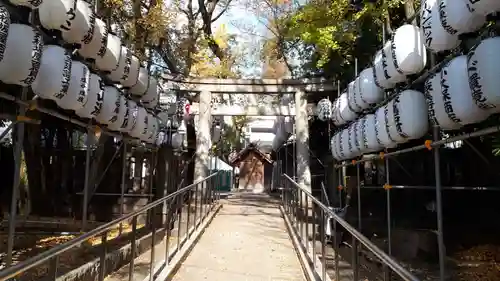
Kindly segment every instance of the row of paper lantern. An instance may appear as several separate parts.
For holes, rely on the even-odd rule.
[[[333,103],[332,109],[330,112],[327,100],[323,100],[318,103],[318,115],[319,119],[324,120],[331,118],[336,126],[340,126],[348,123],[356,119],[364,110],[368,109],[374,105],[383,101],[384,97],[384,90],[392,88],[397,84],[406,80],[406,76],[418,73],[424,69],[427,59],[426,54],[426,50],[420,30],[417,26],[407,24],[400,27],[396,30],[393,36],[375,56],[372,67],[369,67],[363,70],[356,79],[349,84],[346,92],[342,93]]]
[[[387,148],[394,147],[398,144],[404,143],[412,139],[416,139],[420,138],[426,134],[428,129],[427,106],[425,96],[420,92],[412,90],[405,90],[397,96],[386,105],[380,108],[373,114],[367,115],[350,124],[347,128],[335,134],[331,140],[331,149],[333,157],[338,160],[344,160],[354,158],[366,153],[378,151]]]
[[[68,43],[77,44],[81,46],[78,51],[81,56],[87,59],[94,59],[96,67],[101,71],[110,72],[108,78],[112,81],[120,84],[124,87],[129,89],[129,93],[140,97],[143,104],[147,107],[151,108],[155,107],[158,102],[157,91],[157,81],[152,77],[150,77],[146,68],[140,66],[139,59],[126,47],[122,45],[121,39],[117,36],[110,33],[104,21],[96,17],[96,16],[89,2],[82,0],[8,0],[15,5],[25,6],[35,10],[39,16],[40,24],[45,28],[51,30],[57,30],[61,32],[62,39]]]
[[[473,1],[465,0],[423,0],[421,4],[420,15],[421,30],[423,34],[426,47],[437,52],[454,49],[460,44],[459,35],[466,33],[474,32],[481,28],[486,22],[486,15],[500,11],[500,1],[496,0],[477,0]]]
[[[122,45],[121,39],[117,36],[110,33],[104,21],[96,17],[90,3],[83,0],[52,0],[48,1],[32,0],[11,0],[11,2],[17,5],[21,5],[36,9],[39,16],[40,24],[45,28],[51,30],[57,30],[61,32],[62,38],[65,42],[80,45],[78,52],[83,58],[95,60],[95,66],[101,71],[110,73],[106,77],[115,83],[119,84],[128,89],[129,93],[140,98],[142,103],[149,108],[154,108],[158,102],[158,97],[157,92],[158,88],[156,79],[149,76],[148,71],[145,67],[141,67],[139,59],[126,47]]]
[[[430,77],[425,83],[425,89],[429,110],[429,117],[432,123],[439,125],[442,130],[455,130],[469,124],[474,124],[483,121],[493,114],[500,113],[500,80],[497,75],[500,71],[500,37],[493,37],[482,41],[466,55],[457,56],[450,61],[442,68],[440,72]]]
[[[484,40],[471,50],[469,54],[456,57],[443,66],[440,72],[428,78],[425,84],[425,94],[411,90],[404,91],[398,95],[386,105],[378,109],[375,114],[366,115],[336,134],[331,140],[331,151],[336,160],[343,160],[353,158],[363,154],[393,147],[409,140],[423,137],[428,130],[428,120],[444,130],[455,130],[469,124],[473,124],[483,121],[493,114],[500,113],[500,80],[497,76],[500,71],[500,37],[492,37]]]
[[[425,67],[427,61],[426,54],[426,48],[437,52],[456,48],[460,42],[457,35],[476,31],[486,23],[486,15],[496,11],[500,11],[500,0],[478,0],[473,2],[464,0],[424,0],[421,5],[420,17],[421,27],[406,24],[400,27],[394,32],[391,39],[387,41],[383,48],[376,53],[372,67],[363,70],[357,78],[349,84],[347,91],[340,96],[333,104],[333,112],[328,108],[329,100],[321,100],[317,107],[317,114],[320,120],[326,120],[332,118],[335,125],[340,126],[355,120],[362,111],[383,100],[383,90],[394,88],[396,84],[404,82],[407,76],[421,72]]]
[[[71,52],[55,45],[44,45],[41,34],[31,26],[22,24],[11,23],[9,13],[5,6],[0,6],[0,81],[9,84],[24,86],[30,86],[35,94],[42,98],[54,100],[61,108],[74,111],[78,116],[85,118],[92,118],[114,131],[124,132],[135,138],[150,143],[157,141],[159,125],[159,119],[132,100],[125,98],[120,89],[114,86],[105,86],[100,76],[91,72],[85,64],[71,59]],[[148,81],[141,81],[140,73],[136,82],[130,89],[133,93],[135,89],[148,89],[146,95],[157,96],[156,82],[149,78],[147,74],[141,76]],[[123,79],[124,83],[136,80]],[[110,76],[117,73],[111,72]]]

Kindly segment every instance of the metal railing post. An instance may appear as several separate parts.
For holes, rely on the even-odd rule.
[[[335,274],[336,280],[340,280],[340,270],[339,261],[340,263],[339,246],[340,238],[336,227],[341,226],[345,231],[351,235],[353,240],[352,245],[353,245],[352,254],[353,277],[359,278],[359,271],[358,248],[361,245],[376,256],[386,268],[398,275],[402,280],[409,281],[420,281],[417,277],[403,267],[390,256],[380,249],[354,227],[347,222],[334,211],[294,181],[287,175],[283,173],[283,178],[288,182],[284,185],[289,185],[293,188],[288,188],[285,190],[296,190],[312,201],[313,209],[313,214],[315,214],[313,206],[317,205],[319,209],[318,211],[320,218],[319,225],[321,229],[320,233],[321,253],[322,272],[318,272],[325,280],[326,276],[326,226],[326,221],[330,219],[333,224],[332,230],[335,259]],[[313,248],[313,260],[315,257],[315,248]],[[313,238],[315,235],[315,228],[313,228]],[[299,231],[298,227],[294,227],[295,231]],[[316,220],[315,215],[313,215],[313,220]],[[293,213],[289,215],[293,216]]]
[[[84,243],[89,239],[99,235],[102,237],[102,250],[100,257],[102,267],[99,269],[100,281],[105,274],[106,270],[105,266],[107,237],[106,233],[113,229],[119,224],[132,219],[131,246],[131,254],[128,271],[128,280],[133,280],[134,267],[135,259],[137,254],[138,224],[138,216],[142,215],[168,202],[167,205],[171,207],[173,200],[179,200],[183,195],[196,189],[200,183],[211,180],[217,174],[213,174],[203,179],[199,180],[164,197],[148,204],[141,208],[112,221],[99,226],[69,241],[51,248],[35,256],[4,269],[0,273],[0,281],[7,280],[46,262],[50,262],[49,274],[53,277],[57,276],[58,266],[58,258],[60,254],[67,252],[79,246]],[[171,233],[170,229],[172,212],[175,208],[167,208],[167,216],[166,225],[167,233],[165,263],[169,264],[169,242]],[[153,221],[152,229],[154,233],[157,229],[157,224]],[[154,251],[154,246],[156,242],[154,235],[152,238],[152,251]],[[154,253],[152,253],[150,271],[152,271],[152,264],[154,264]]]

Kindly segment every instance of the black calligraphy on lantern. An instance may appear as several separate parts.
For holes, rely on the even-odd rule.
[[[83,104],[87,101],[86,100],[88,89],[89,75],[89,71],[87,67],[83,66],[82,67],[82,76],[80,79],[80,90],[79,92],[77,101]]]
[[[384,109],[384,115],[385,127],[385,131],[390,141],[394,142],[394,141],[389,132],[389,128],[388,126],[389,122],[388,113],[388,106],[385,106]]]
[[[432,124],[434,125],[438,125],[438,123],[435,115],[434,104],[434,100],[432,96],[433,88],[432,81],[434,77],[429,78],[424,84],[424,94],[427,102],[428,108],[428,114]]]
[[[461,121],[454,112],[452,104],[451,94],[449,91],[450,86],[449,86],[447,78],[448,73],[446,67],[441,71],[441,81],[440,81],[443,100],[445,111],[447,114],[450,120],[454,122],[459,124]]]
[[[469,84],[471,91],[472,97],[476,105],[480,108],[485,110],[489,110],[496,107],[494,105],[488,102],[483,90],[481,83],[481,77],[477,66],[478,62],[475,56],[475,49],[471,50],[467,56],[468,64],[468,69],[467,67]]]
[[[31,64],[28,75],[25,79],[21,80],[21,83],[23,83],[27,85],[31,85],[34,81],[35,80],[39,70],[40,69],[42,53],[43,43],[43,39],[41,34],[35,31],[34,36],[32,42],[32,57]]]
[[[383,71],[384,75],[387,80],[391,78],[391,77],[388,72],[387,68],[388,64],[387,61],[387,57],[384,51],[382,51],[382,61]]]
[[[74,0],[73,3],[72,7],[66,12],[66,22],[60,25],[60,29],[67,31],[71,30],[72,23],[76,16],[77,6],[77,2],[78,1]]]
[[[10,25],[10,17],[9,13],[7,9],[3,4],[1,7],[0,5],[0,22],[2,23],[0,26],[0,60],[2,60],[6,49],[7,38]]]
[[[89,18],[89,28],[84,36],[84,37],[82,41],[85,44],[90,44],[93,38],[94,33],[95,29],[96,18],[96,14],[92,11],[92,12]]]
[[[400,97],[398,96],[394,99],[393,106],[393,116],[396,128],[397,131],[400,136],[404,138],[408,138],[408,135],[403,131],[402,126],[401,117],[401,113],[399,108],[400,104]]]
[[[448,22],[448,16],[446,12],[446,3],[443,1],[439,1],[439,8],[438,6],[439,12],[439,16],[441,23],[442,26],[448,34],[454,35],[458,33],[458,31],[451,26]]]
[[[107,49],[107,44],[109,31],[107,25],[104,29],[104,31],[100,41],[100,47],[98,51],[97,55],[102,58],[105,54]]]
[[[424,1],[425,5],[422,10],[421,19],[421,28],[424,35],[425,39],[426,46],[431,46],[433,40],[432,29],[432,8],[429,4]]]
[[[65,55],[64,64],[62,73],[61,90],[57,93],[54,94],[54,98],[61,99],[66,96],[68,91],[71,78],[71,68],[72,64],[71,55],[68,50],[67,52],[66,50]]]

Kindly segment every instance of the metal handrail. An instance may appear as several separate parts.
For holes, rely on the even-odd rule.
[[[0,271],[0,280],[5,280],[15,276],[20,273],[24,272],[36,266],[55,258],[59,255],[78,246],[92,237],[102,234],[112,229],[116,225],[147,211],[160,205],[165,201],[176,197],[176,196],[196,187],[200,183],[204,182],[218,174],[218,171],[189,185],[151,203],[150,203],[139,209],[89,231],[71,240],[41,253],[24,261]]]
[[[284,177],[297,188],[301,190],[305,194],[315,203],[327,214],[331,217],[343,227],[348,232],[371,252],[376,256],[386,265],[402,278],[405,280],[418,281],[421,280],[407,270],[391,257],[379,248],[366,237],[358,231],[346,221],[339,216],[332,210],[327,207],[319,200],[313,196],[310,192],[306,190],[297,183],[291,179],[287,174],[283,174],[283,178]]]

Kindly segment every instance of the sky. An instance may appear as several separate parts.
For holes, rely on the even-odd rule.
[[[213,27],[214,29],[222,24],[224,24],[228,32],[238,36],[238,44],[244,44],[248,46],[257,46],[259,40],[261,40],[266,34],[266,28],[261,24],[256,16],[252,13],[247,11],[243,4],[238,4],[238,0],[234,0],[235,4],[217,21]],[[254,132],[249,135],[249,141],[267,145],[271,145],[274,138],[274,133]],[[249,58],[258,62],[259,64],[250,67],[244,71],[244,78],[260,78],[261,68],[262,66],[260,61],[258,52],[253,52],[254,58]],[[263,122],[251,122],[256,124],[250,124],[250,127],[267,127],[272,128],[274,121],[274,117],[258,118],[256,119],[272,119],[264,124],[257,124]],[[244,26],[253,26],[257,35],[252,35],[248,34],[240,27]]]
[[[238,39],[237,41],[240,46],[258,46],[258,42],[265,35],[266,29],[259,21],[257,17],[252,12],[248,12],[246,7],[238,0],[234,0],[232,5],[229,9],[219,20],[215,22],[213,28],[215,28],[223,24],[229,33],[237,35]],[[261,68],[259,57],[259,53],[254,50],[249,52],[251,56],[249,59],[259,63],[259,65],[255,65],[243,70],[244,78],[250,78],[248,77],[259,78],[254,76],[256,75],[260,76]],[[255,28],[255,32],[259,35],[252,35],[245,32],[244,27],[246,26],[251,26]]]

